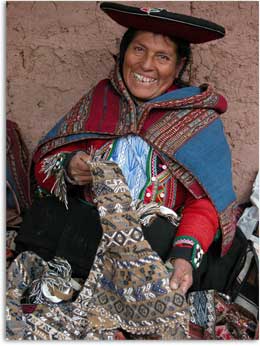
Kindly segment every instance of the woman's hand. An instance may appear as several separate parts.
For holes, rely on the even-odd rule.
[[[193,269],[191,263],[190,264],[187,260],[180,258],[174,260],[174,268],[173,273],[170,279],[170,288],[174,290],[179,290],[182,294],[186,294],[186,293],[191,286],[193,282],[193,278],[192,275]]]
[[[89,166],[87,162],[87,161],[91,160],[91,156],[82,151],[79,151],[74,155],[70,161],[67,169],[67,173],[69,177],[79,185],[85,185],[91,183],[92,183],[92,178]]]

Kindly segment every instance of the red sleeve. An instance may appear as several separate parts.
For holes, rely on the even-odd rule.
[[[61,152],[67,152],[69,153],[75,151],[82,150],[86,150],[86,143],[82,141],[78,142],[64,146],[60,148],[54,150],[49,154],[47,155],[35,165],[34,170],[35,177],[37,182],[39,186],[49,191],[50,191],[55,181],[55,176],[51,176],[45,181],[44,182],[45,176],[44,172],[40,172],[42,167],[43,159],[47,157],[55,154]]]
[[[177,232],[176,237],[183,236],[188,236],[196,239],[200,244],[204,252],[206,252],[213,241],[217,231],[219,225],[218,220],[218,215],[215,208],[212,203],[208,198],[195,199],[187,190],[186,193],[186,197],[179,227]]]

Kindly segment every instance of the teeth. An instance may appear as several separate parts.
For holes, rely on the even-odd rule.
[[[134,78],[138,81],[144,83],[154,83],[156,80],[157,79],[145,77],[137,73],[133,73]]]

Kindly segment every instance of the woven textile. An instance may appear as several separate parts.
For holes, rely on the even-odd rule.
[[[144,335],[163,339],[183,339],[188,337],[189,310],[184,296],[169,288],[169,274],[160,258],[151,248],[148,242],[144,238],[130,194],[124,178],[118,166],[112,162],[89,162],[92,172],[94,201],[97,205],[103,230],[103,235],[97,251],[92,269],[77,298],[73,301],[56,304],[46,301],[46,304],[41,304],[30,314],[23,314],[20,303],[35,278],[41,277],[47,264],[35,254],[29,252],[20,254],[10,267],[8,272],[7,309],[8,339],[51,339],[64,340],[91,339],[90,335],[98,339],[104,339],[106,333],[113,333],[120,328],[132,334],[140,336]],[[18,331],[15,336],[14,330]]]
[[[6,182],[7,192],[6,196],[7,202],[7,226],[13,226],[19,224],[21,221],[21,212],[30,206],[30,189],[28,176],[29,166],[29,154],[26,146],[24,142],[17,124],[13,121],[7,120],[6,124]]]
[[[254,339],[255,337],[257,327],[256,318],[251,313],[235,303],[231,303],[229,297],[214,290],[209,290],[207,291],[198,291],[190,293],[188,299],[190,310],[190,319],[191,325],[190,332],[191,338],[198,339],[227,340],[235,339],[236,340],[247,340]]]

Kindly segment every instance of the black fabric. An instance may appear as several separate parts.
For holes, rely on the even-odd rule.
[[[51,259],[55,256],[65,257],[71,265],[74,277],[79,277],[86,278],[91,268],[96,252],[98,246],[102,236],[102,229],[100,224],[98,211],[95,207],[76,198],[69,198],[69,211],[56,197],[48,196],[34,201],[32,207],[25,215],[18,235],[16,238],[16,248],[17,254],[23,251],[31,250],[47,261]],[[143,227],[144,237],[164,261],[168,258],[176,230],[166,219],[159,217],[148,227]],[[158,230],[160,230],[160,237],[158,240]]]
[[[194,281],[192,288],[192,291],[214,289],[220,292],[231,295],[236,278],[243,266],[245,259],[248,242],[242,232],[237,228],[233,243],[227,254],[220,258],[220,247],[221,239],[213,243],[210,247],[208,251],[203,257],[201,265],[194,273],[193,277]]]
[[[33,251],[47,261],[51,259],[55,256],[65,257],[71,265],[74,277],[81,277],[86,278],[92,265],[96,252],[97,247],[102,237],[102,229],[100,225],[98,212],[96,208],[92,206],[84,204],[77,199],[69,198],[69,211],[65,207],[56,197],[49,196],[41,199],[35,200],[31,208],[25,215],[18,235],[16,238],[16,249],[17,253],[29,250]]]
[[[229,293],[233,301],[239,296],[244,300],[250,305],[254,305],[259,308],[259,261],[258,256],[251,240],[249,240],[247,249],[245,257],[245,263],[251,258],[249,267],[246,271],[244,267],[247,267],[248,263],[244,265],[238,273],[239,275],[242,270],[244,275],[238,279],[237,275],[234,279],[235,282],[232,284],[232,288]]]
[[[174,226],[166,219],[162,217],[157,217],[149,227],[142,227],[143,233],[145,238],[149,243],[151,247],[161,258],[164,262],[170,257],[173,241],[177,230],[175,226]]]
[[[31,208],[25,215],[18,235],[16,238],[16,248],[17,254],[23,251],[29,250],[33,251],[47,261],[56,256],[65,257],[72,266],[73,276],[78,277],[87,278],[95,256],[97,248],[102,236],[102,229],[100,224],[98,211],[94,206],[82,202],[75,198],[69,198],[69,210],[55,197],[50,196],[41,199],[35,200]],[[224,293],[230,293],[235,280],[243,265],[247,245],[247,241],[240,230],[238,230],[235,237],[234,242],[230,250],[224,257],[220,258],[220,241],[213,243],[209,249],[208,253],[204,255],[201,265],[198,269],[193,271],[193,285],[189,291],[215,289]],[[156,251],[164,262],[168,259],[171,253],[172,245],[176,232],[176,228],[169,221],[159,216],[149,227],[143,227],[144,238],[149,242],[153,250]]]
[[[176,246],[172,248],[170,256],[173,258],[182,258],[190,262],[191,263],[192,256],[193,252],[193,247],[180,247]]]
[[[224,37],[225,33],[224,27],[210,21],[195,17],[177,13],[173,13],[161,8],[155,8],[141,7],[141,8],[110,2],[102,2],[100,8],[117,23],[125,27],[129,28],[131,27],[138,30],[148,31],[178,38],[191,43],[201,43],[206,42]]]
[[[65,227],[68,212],[67,211],[64,205],[52,197],[46,197],[41,199],[37,199],[33,202],[32,206],[24,215],[23,221],[21,225],[19,233],[15,240],[16,244],[16,251],[19,253],[26,250],[31,250],[37,252],[40,256],[46,260],[50,260],[55,254],[56,247],[63,228]]]

